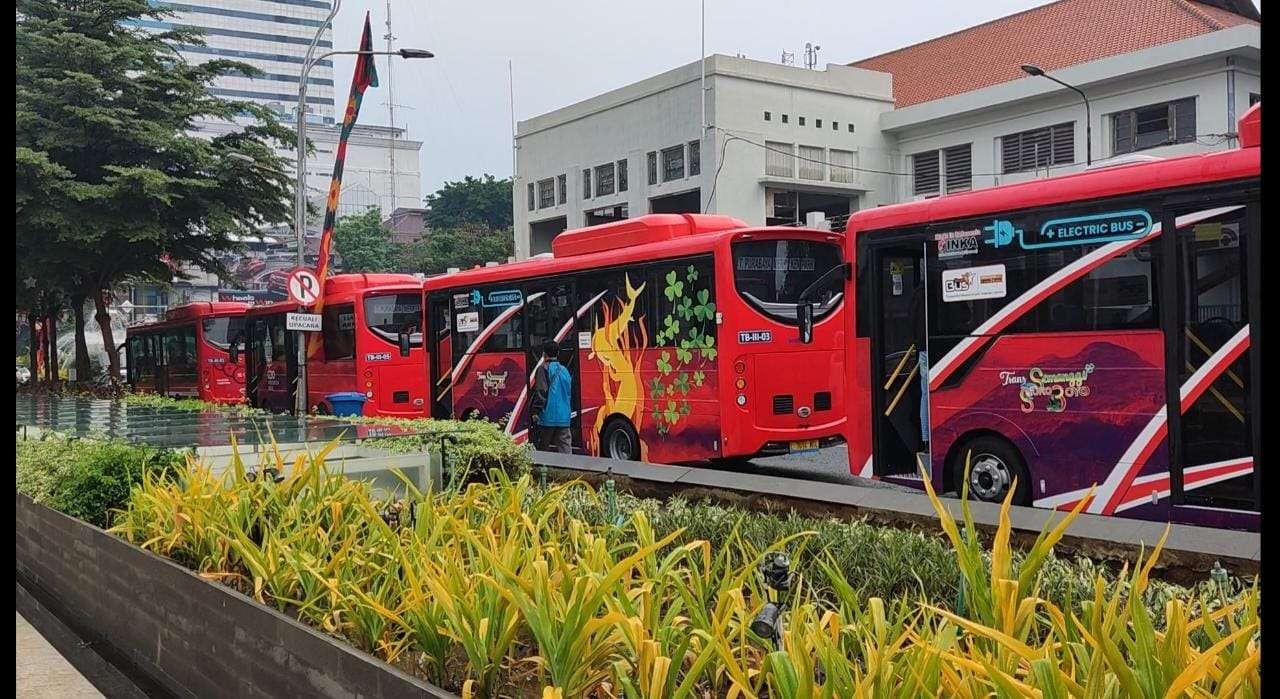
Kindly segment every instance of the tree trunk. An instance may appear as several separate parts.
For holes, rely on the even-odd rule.
[[[110,317],[106,302],[106,291],[99,290],[94,293],[95,313],[95,318],[99,326],[108,360],[108,366],[109,378],[112,385],[116,385],[119,381],[119,356],[113,334]]]
[[[85,333],[85,323],[84,308],[87,298],[82,295],[75,295],[71,299],[74,323],[74,345],[75,349],[74,358],[75,377],[77,383],[87,383],[91,378],[91,371],[89,355]]]
[[[46,360],[46,365],[49,369],[49,381],[55,383],[59,381],[59,373],[57,343],[57,316],[58,310],[55,305],[49,312],[45,325],[47,329],[46,334],[47,341]]]
[[[31,377],[31,381],[33,385],[40,382],[41,378],[38,372],[37,357],[40,347],[40,342],[36,328],[39,321],[38,314],[33,311],[29,311],[27,315],[27,320],[29,328],[29,366]]]

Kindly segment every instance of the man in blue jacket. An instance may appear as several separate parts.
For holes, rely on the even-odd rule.
[[[543,363],[535,372],[533,395],[531,406],[532,425],[535,435],[534,444],[537,449],[572,454],[572,441],[570,429],[571,397],[572,382],[569,370],[558,362],[559,347],[554,339],[546,342],[543,347]]]

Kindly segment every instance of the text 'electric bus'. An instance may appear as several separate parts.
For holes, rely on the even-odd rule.
[[[329,397],[336,393],[358,392],[365,396],[363,415],[408,418],[426,416],[425,360],[420,328],[422,321],[422,282],[409,274],[344,274],[327,278],[325,285],[321,332],[304,334],[312,346],[307,363],[307,412],[333,413]],[[245,313],[247,335],[249,339],[247,391],[250,405],[283,413],[293,409],[298,371],[297,332],[287,330],[287,314],[311,311],[290,302],[254,307]]]
[[[922,461],[935,489],[959,491],[968,456],[970,496],[998,502],[1013,488],[1015,503],[1055,508],[1074,507],[1098,484],[1086,512],[1235,528],[1258,527],[1262,416],[1260,388],[1260,103],[1240,121],[1240,149],[1126,165],[858,212],[847,223],[847,254],[856,260],[856,315],[848,434],[851,471],[858,475],[910,479]]]
[[[843,396],[847,326],[841,236],[828,232],[788,228],[749,228],[740,220],[718,215],[656,214],[562,233],[554,239],[552,256],[429,278],[426,283],[432,415],[443,419],[482,416],[496,422],[520,442],[528,438],[530,386],[546,340],[556,340],[574,381],[573,430],[575,452],[660,463],[676,463],[811,450],[841,438],[845,416]],[[802,293],[812,300],[803,314],[797,310]]]
[[[221,403],[239,403],[245,400],[245,373],[243,365],[228,349],[240,339],[243,331],[243,316],[248,304],[229,302],[190,304],[169,309],[163,321],[127,328],[125,344],[127,379],[133,391],[179,397],[197,397],[206,401]]]

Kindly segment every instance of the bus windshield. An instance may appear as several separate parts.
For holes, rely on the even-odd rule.
[[[765,315],[787,324],[796,324],[796,307],[801,295],[813,283],[833,268],[842,264],[842,253],[839,244],[810,240],[753,240],[732,244],[735,289],[752,306]],[[814,302],[814,320],[824,316],[838,306],[843,295],[843,276],[831,275],[828,281],[809,291],[805,300]]]
[[[421,293],[400,293],[367,297],[364,302],[365,323],[371,332],[380,338],[393,343],[397,342],[399,333],[410,332],[410,345],[414,347],[422,346],[421,320],[422,304]]]
[[[207,318],[203,320],[203,332],[205,341],[212,346],[222,350],[228,350],[232,341],[243,339],[244,321],[243,316],[226,316],[222,317]]]

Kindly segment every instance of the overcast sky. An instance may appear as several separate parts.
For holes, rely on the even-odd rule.
[[[434,191],[445,181],[488,172],[502,178],[511,174],[511,113],[508,88],[508,59],[514,64],[514,117],[520,121],[696,60],[700,54],[700,4],[698,0],[647,0],[643,2],[602,2],[586,0],[544,0],[538,3],[471,0],[390,0],[396,47],[428,48],[437,55],[433,60],[396,60],[394,79],[397,125],[408,127],[408,137],[421,141],[422,193]],[[821,46],[818,64],[847,63],[935,37],[1033,7],[1048,4],[1048,0],[982,0],[973,3],[950,0],[706,0],[706,51],[778,63],[783,50],[795,53],[797,65],[802,65],[806,41]],[[370,11],[376,48],[385,49],[386,0],[344,0],[334,24],[334,48],[356,48],[366,11]],[[386,60],[378,60],[380,86],[366,93],[360,116],[361,124],[387,124]],[[335,63],[336,110],[342,115],[354,62],[340,57]],[[485,12],[496,5],[502,12]]]

